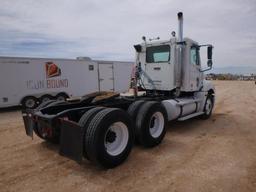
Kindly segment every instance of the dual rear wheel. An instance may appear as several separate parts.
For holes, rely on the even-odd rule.
[[[114,108],[110,108],[96,107],[86,112],[81,118],[79,122],[80,126],[82,126],[84,135],[83,140],[83,155],[88,159],[94,163],[102,166],[106,168],[112,168],[120,164],[126,160],[132,148],[134,141],[134,131],[131,120],[128,114],[124,111],[120,109]]]
[[[154,101],[137,101],[130,105],[128,109],[128,114],[132,117],[134,124],[135,133],[137,142],[145,147],[153,147],[159,144],[160,144],[164,137],[166,132],[167,114],[167,113],[164,107],[161,103]]]
[[[166,111],[162,105],[158,102],[143,102],[145,101],[137,102],[131,104],[128,110],[128,113],[121,109],[113,108],[96,107],[89,110],[80,118],[79,123],[83,130],[83,156],[96,164],[100,165],[106,168],[112,168],[120,164],[127,159],[128,156],[131,151],[135,137],[139,142],[141,144],[146,147],[152,147],[158,145],[164,137],[166,131],[165,126],[167,119]]]

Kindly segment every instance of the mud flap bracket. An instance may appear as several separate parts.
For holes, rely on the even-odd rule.
[[[32,115],[28,113],[22,113],[22,115],[25,127],[26,135],[31,137],[33,140],[33,132],[34,128],[36,125],[33,120]]]

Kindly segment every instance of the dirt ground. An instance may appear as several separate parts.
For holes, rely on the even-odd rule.
[[[183,191],[195,192],[220,191],[256,191],[256,85],[252,82],[245,82],[215,81],[216,89],[216,103],[213,115],[210,119],[206,120],[195,119],[184,122],[169,122],[168,131],[162,144],[152,149],[145,149],[139,146],[135,146],[127,161],[116,169],[104,170],[99,168],[85,160],[81,165],[58,154],[58,147],[47,143],[35,136],[33,141],[25,135],[21,114],[19,110],[5,110],[0,112],[0,192],[15,191],[23,192],[36,191],[59,191],[63,192],[78,191],[88,192],[101,191]]]

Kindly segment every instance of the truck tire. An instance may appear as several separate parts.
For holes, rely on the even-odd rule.
[[[161,103],[153,101],[149,102],[145,102],[141,107],[138,112],[135,129],[136,139],[145,147],[153,147],[159,144],[160,144],[164,137],[166,132],[167,114],[167,113],[164,107]]]
[[[24,98],[21,103],[23,108],[33,109],[37,107],[38,105],[38,99],[36,97],[32,96],[28,96]]]
[[[94,108],[93,108],[84,113],[82,117],[80,119],[78,123],[83,129],[83,141],[85,141],[85,134],[87,130],[87,128],[89,124],[95,115],[100,111],[106,108],[102,107],[96,107]],[[86,152],[85,142],[83,142],[83,156],[88,159],[88,156]]]
[[[129,106],[129,107],[127,111],[130,116],[131,117],[134,129],[135,131],[135,126],[136,126],[135,124],[137,115],[140,108],[145,102],[144,100],[139,100],[134,102]],[[135,143],[139,144],[139,140],[137,138],[139,137],[135,136]]]
[[[205,119],[207,119],[211,116],[214,105],[214,96],[212,94],[208,94],[205,102],[204,109],[204,113],[201,117],[201,119],[207,120]]]
[[[90,160],[94,163],[98,165],[102,166],[106,168],[111,168],[115,167],[119,165],[126,160],[131,151],[134,141],[134,132],[130,116],[124,111],[120,109],[112,108],[106,108],[96,114],[90,123],[87,129],[85,137],[85,141],[86,151]]]
[[[40,102],[43,103],[53,99],[53,97],[51,95],[47,94],[45,96],[44,94],[41,98],[40,96]]]
[[[136,120],[137,114],[139,110],[139,108],[146,102],[143,100],[140,100],[133,102],[129,107],[127,111],[134,123]]]
[[[66,98],[70,98],[66,95],[68,94],[62,93],[56,95],[56,100],[59,101],[65,101],[68,99]]]

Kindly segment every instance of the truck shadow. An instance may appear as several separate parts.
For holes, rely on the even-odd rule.
[[[205,132],[208,134],[209,129],[217,129],[220,127],[214,125],[209,128],[206,126],[210,123],[213,123],[220,119],[226,119],[226,121],[230,121],[234,118],[232,115],[223,113],[214,113],[210,119],[204,120],[199,119],[201,118],[196,118],[181,122],[177,121],[168,122],[167,133],[166,137],[160,145],[153,148],[148,149],[136,144],[128,158],[124,163],[117,167],[113,169],[105,169],[96,165],[92,163],[85,158],[80,164],[63,156],[59,155],[56,160],[56,164],[58,167],[58,161],[66,163],[59,165],[65,168],[63,169],[69,170],[73,175],[78,176],[84,178],[89,182],[95,182],[95,178],[109,178],[108,181],[114,181],[110,178],[115,178],[132,177],[134,170],[142,172],[150,168],[150,167],[154,167],[156,163],[157,158],[160,162],[163,154],[169,155],[170,161],[175,161],[171,158],[181,154],[182,151],[186,151],[187,147],[187,144],[174,137],[180,134],[179,138],[183,135],[192,135],[192,137],[197,139],[203,135],[201,134]],[[50,150],[55,153],[59,153],[59,145],[53,144],[45,141],[41,143],[41,147],[45,148],[46,150]],[[122,176],[121,172],[126,172],[125,176]],[[111,175],[114,177],[107,177]]]
[[[211,117],[209,119],[205,120],[204,120],[199,117],[197,117],[183,121],[178,121],[176,120],[168,122],[167,127],[167,132],[174,133],[181,133],[190,132],[193,130],[198,129],[202,129],[202,126],[207,125],[214,123],[217,119],[228,118],[233,118],[229,115],[225,113],[213,113]]]
[[[46,148],[48,150],[54,151],[54,152],[58,153],[59,149],[59,145],[58,144],[54,144],[46,141],[44,141],[41,143],[41,147]]]
[[[21,110],[23,108],[20,106],[13,106],[15,107],[10,107],[2,108],[0,109],[0,113],[12,112]]]

